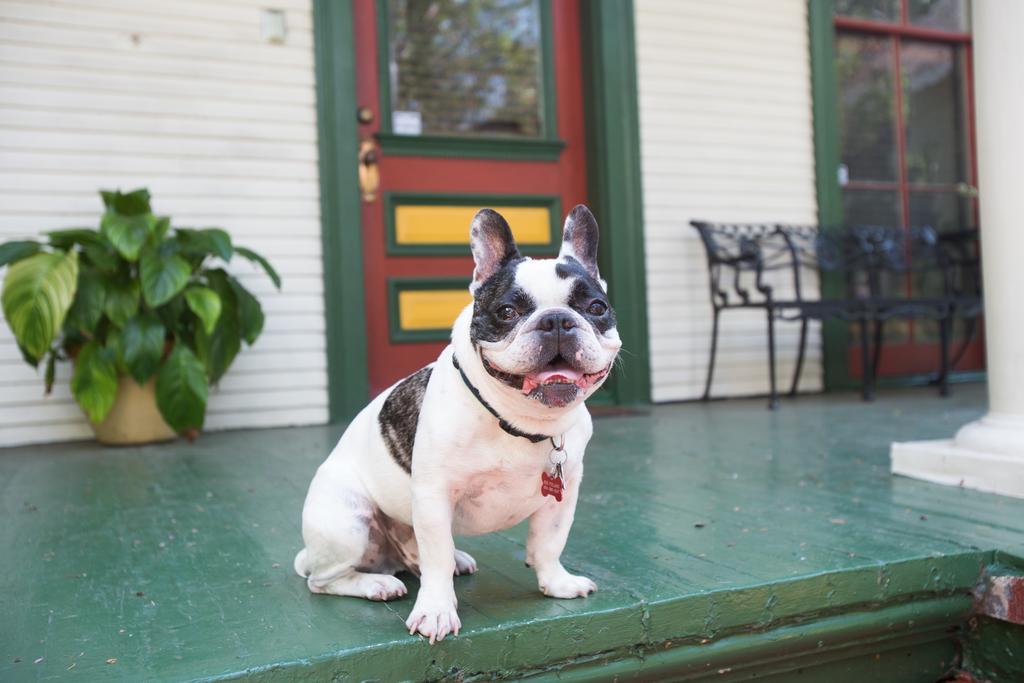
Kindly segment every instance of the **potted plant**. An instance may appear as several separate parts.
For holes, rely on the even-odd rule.
[[[194,229],[172,228],[170,219],[152,214],[149,191],[141,189],[128,193],[101,191],[105,209],[98,229],[74,228],[45,233],[46,241],[16,241],[0,244],[0,266],[9,265],[0,296],[4,315],[26,361],[36,368],[45,361],[44,383],[48,394],[53,384],[57,360],[74,360],[71,392],[88,417],[99,440],[106,443],[139,443],[171,438],[177,433],[193,438],[203,426],[209,385],[221,379],[244,343],[252,345],[263,330],[264,316],[259,301],[222,267],[237,255],[260,266],[279,290],[281,279],[266,259],[251,250],[233,245],[228,233],[218,228]]]

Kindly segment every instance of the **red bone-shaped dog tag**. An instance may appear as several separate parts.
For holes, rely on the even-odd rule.
[[[550,496],[554,497],[556,501],[561,502],[563,496],[564,484],[559,472],[550,475],[547,471],[543,471],[541,477],[541,491],[543,496]]]

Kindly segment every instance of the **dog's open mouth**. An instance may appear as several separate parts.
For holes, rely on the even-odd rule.
[[[577,396],[579,391],[588,389],[603,379],[610,372],[611,365],[597,372],[587,373],[575,368],[567,361],[559,355],[540,370],[523,375],[515,375],[498,370],[484,359],[484,365],[489,374],[514,388],[521,390],[524,394],[535,398],[548,405],[561,407],[570,404]]]
[[[574,368],[559,355],[543,369],[538,372],[528,374],[523,376],[522,391],[527,395],[539,387],[548,387],[554,385],[571,385],[581,389],[587,389],[607,374],[609,367],[594,373],[586,373]]]

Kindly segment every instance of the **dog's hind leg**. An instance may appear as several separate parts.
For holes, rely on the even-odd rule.
[[[408,593],[404,583],[390,574],[395,568],[390,561],[387,541],[376,520],[377,510],[367,497],[351,490],[333,490],[324,482],[315,482],[311,487],[303,513],[303,537],[306,546],[295,558],[295,570],[307,579],[307,586],[311,592],[364,598],[372,600],[388,600],[400,597]]]
[[[476,561],[470,554],[456,548],[454,552],[456,568],[455,569],[455,575],[466,575],[475,573],[477,570],[477,565]]]
[[[384,518],[381,524],[390,546],[394,559],[410,572],[419,576],[419,552],[417,542],[412,527],[395,521]],[[477,563],[471,555],[456,548],[454,552],[455,566],[454,574],[458,576],[471,574],[477,572]],[[378,519],[382,518],[379,514]]]

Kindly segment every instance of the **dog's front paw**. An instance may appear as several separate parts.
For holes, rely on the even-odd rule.
[[[596,584],[590,579],[582,576],[572,575],[560,566],[557,570],[544,574],[538,573],[538,581],[540,589],[544,594],[550,597],[568,599],[580,597],[584,597],[597,590]]]
[[[456,602],[454,595],[448,596],[434,596],[421,591],[411,613],[406,622],[410,634],[418,633],[428,638],[431,644],[441,640],[450,633],[457,635],[462,626],[456,610]]]

